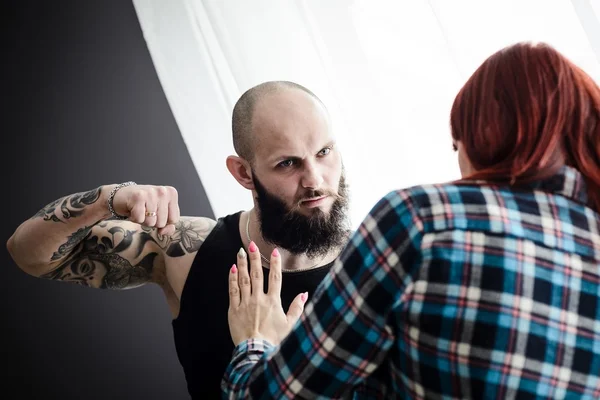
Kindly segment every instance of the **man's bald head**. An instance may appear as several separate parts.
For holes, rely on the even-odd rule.
[[[254,157],[254,152],[251,143],[254,112],[261,100],[267,96],[276,93],[288,90],[299,90],[307,94],[313,98],[324,107],[320,99],[311,91],[305,87],[296,83],[288,81],[269,81],[260,84],[249,89],[239,98],[233,110],[232,121],[233,145],[237,154],[248,161],[252,161]]]

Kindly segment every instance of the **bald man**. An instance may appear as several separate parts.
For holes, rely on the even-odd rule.
[[[285,310],[299,293],[314,291],[345,244],[349,234],[347,214],[348,200],[341,155],[337,149],[328,112],[317,96],[303,86],[287,81],[264,82],[246,91],[234,106],[232,121],[233,143],[237,155],[227,157],[226,165],[233,177],[253,195],[254,207],[219,219],[180,216],[176,189],[168,186],[138,185],[132,182],[104,185],[87,192],[68,195],[49,204],[19,226],[7,243],[10,254],[21,269],[34,276],[47,279],[72,282],[94,288],[127,289],[153,282],[162,288],[172,314],[175,343],[192,398],[219,398],[221,380],[234,348],[229,333],[227,317],[228,301],[227,277],[238,252],[243,253],[257,245],[264,253],[262,260],[266,278],[270,253],[277,248],[282,260],[282,303]]]

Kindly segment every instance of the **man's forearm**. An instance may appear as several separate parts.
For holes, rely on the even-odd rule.
[[[111,217],[107,204],[109,194],[114,185],[106,185],[84,192],[76,193],[51,202],[18,227],[7,243],[8,250],[15,262],[26,272],[36,275],[44,272],[45,266],[53,265],[57,263],[70,253],[73,248],[82,241],[97,222]]]

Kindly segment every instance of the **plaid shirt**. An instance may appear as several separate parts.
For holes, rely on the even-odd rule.
[[[517,189],[473,183],[420,186],[390,193],[372,209],[310,301],[292,333],[276,348],[264,341],[248,340],[237,346],[222,385],[225,398],[336,398],[347,396],[357,398],[522,399],[600,398],[600,216],[586,206],[586,187],[580,173],[566,166],[556,176]]]

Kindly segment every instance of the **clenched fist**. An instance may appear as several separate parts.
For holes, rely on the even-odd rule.
[[[158,233],[164,235],[172,235],[175,231],[175,225],[178,221],[180,217],[180,211],[178,203],[178,194],[175,188],[168,186],[140,185],[133,185],[123,187],[116,192],[113,199],[113,207],[116,213],[120,215],[127,216],[130,221],[138,223],[145,226],[158,228]]]

